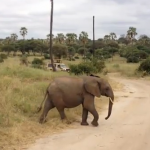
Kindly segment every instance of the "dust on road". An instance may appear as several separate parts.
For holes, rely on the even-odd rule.
[[[107,113],[107,109],[104,109],[103,113],[100,114],[99,119],[99,127],[93,127],[92,125],[86,126],[81,126],[78,123],[76,129],[69,129],[60,134],[56,134],[48,137],[37,140],[28,150],[75,150],[79,149],[86,150],[93,150],[91,149],[100,150],[142,150],[140,149],[146,150],[150,150],[150,82],[141,79],[135,80],[137,79],[124,79],[117,77],[113,76],[112,79],[125,85],[122,91],[114,91],[116,97],[117,95],[117,100],[114,104],[112,113],[111,117],[107,120],[104,119]],[[93,118],[90,116],[88,119],[89,124]]]

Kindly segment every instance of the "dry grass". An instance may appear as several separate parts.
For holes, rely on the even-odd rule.
[[[49,112],[48,117],[48,122],[42,125],[38,124],[39,114],[34,114],[34,112],[37,108],[41,102],[44,96],[45,90],[47,86],[52,79],[57,76],[66,75],[70,74],[63,72],[55,73],[38,69],[34,69],[29,67],[21,66],[19,64],[19,58],[15,57],[16,58],[9,58],[3,63],[5,64],[0,64],[0,93],[1,91],[0,98],[0,150],[19,150],[21,146],[29,144],[39,137],[56,132],[60,131],[65,128],[72,127],[72,124],[70,125],[61,122],[58,112],[54,109]],[[81,110],[82,112],[81,106],[72,109],[66,110],[66,114],[70,121],[73,122],[77,121],[78,116],[81,120]],[[102,108],[103,104],[107,104],[108,101],[104,101],[96,100],[96,106],[99,111]],[[110,82],[113,88],[117,88],[117,84],[111,81]],[[102,100],[107,98],[101,97]],[[32,57],[29,59],[31,60],[34,58]]]
[[[108,73],[110,73],[119,72],[121,75],[129,77],[135,77],[139,75],[136,71],[137,67],[138,69],[139,63],[126,63],[126,59],[124,58],[122,58],[117,55],[113,58],[113,60],[111,59],[107,60],[106,63],[106,67],[108,71]]]

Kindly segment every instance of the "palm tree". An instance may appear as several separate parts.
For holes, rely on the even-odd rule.
[[[63,33],[58,33],[56,37],[56,41],[57,41],[61,44],[63,44],[66,38]]]
[[[129,30],[127,32],[127,39],[131,41],[131,42],[133,46],[133,41],[134,41],[136,34],[137,36],[136,28],[134,27],[129,27]]]
[[[53,57],[52,46],[53,42],[52,44],[53,33],[52,35],[53,23],[53,0],[50,0],[51,4],[51,8],[50,19],[50,52],[49,50],[51,62],[54,73],[56,70],[56,69],[54,65]]]
[[[110,35],[109,35],[111,40],[115,40],[117,37],[115,33],[113,32],[111,32]]]
[[[85,56],[85,45],[87,44],[88,40],[88,33],[84,31],[82,31],[79,35],[79,41],[83,44],[84,50],[84,58]]]
[[[26,27],[21,27],[20,32],[20,33],[22,36],[25,41],[25,34],[26,36],[28,32]]]
[[[107,43],[110,39],[110,35],[105,35],[104,38],[105,43]]]
[[[77,40],[77,35],[74,33],[67,33],[66,36],[66,43],[70,45],[70,44],[74,44]]]
[[[150,42],[150,38],[146,35],[141,35],[139,38],[139,42],[143,45],[149,44]]]
[[[26,36],[28,32],[26,27],[21,27],[20,32],[21,36],[22,35],[24,42],[24,51],[22,52],[24,55],[25,51],[25,34]]]
[[[12,33],[11,36],[11,38],[13,42],[17,41],[18,37],[18,35],[14,33]]]
[[[46,42],[47,40],[47,44],[50,44],[50,34],[47,34],[46,38],[47,36]],[[52,33],[52,43],[54,39],[54,35]]]
[[[10,37],[6,37],[5,40],[5,42],[9,45],[11,41],[11,38]]]

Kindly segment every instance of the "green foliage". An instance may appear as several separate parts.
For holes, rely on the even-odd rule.
[[[150,57],[147,58],[147,59],[141,62],[138,68],[138,71],[146,71],[149,75],[150,73]]]
[[[139,62],[139,58],[135,56],[129,56],[127,59],[127,63],[138,63]]]
[[[127,62],[135,62],[136,63],[140,61],[140,59],[145,59],[149,56],[148,53],[142,50],[137,49],[136,46],[129,46],[122,48],[119,52],[121,57],[123,57],[127,58]]]
[[[62,56],[66,56],[68,51],[68,50],[67,46],[60,44],[55,44],[55,46],[54,44],[52,48],[53,50],[53,54],[60,59],[61,59]]]
[[[68,53],[70,56],[74,56],[75,54],[75,48],[70,46],[68,48]]]
[[[87,75],[91,73],[98,73],[102,71],[105,67],[105,63],[104,61],[100,61],[96,59],[92,59],[92,61],[83,62],[77,65],[73,64],[69,66],[70,70],[70,73],[72,73],[76,75],[84,74],[88,74]]]
[[[2,51],[7,52],[8,56],[11,51],[16,51],[15,48],[15,46],[11,44],[6,44],[8,45],[3,45],[1,48]]]
[[[98,59],[106,59],[111,58],[110,51],[109,53],[110,48],[109,50],[107,49],[98,49],[96,50],[95,51],[95,57]]]
[[[0,54],[0,58],[5,59],[7,59],[7,55],[5,54]]]
[[[138,44],[137,49],[145,52],[149,54],[150,54],[150,47],[145,46],[141,45],[139,45]]]
[[[80,47],[77,52],[79,53],[77,54],[84,55],[84,52],[85,54],[88,50],[86,49],[88,48]]]
[[[96,66],[97,72],[98,73],[102,72],[102,71],[106,66],[105,67],[105,62],[101,60],[99,60],[95,58],[92,59],[92,64],[95,68]]]
[[[78,59],[79,59],[79,56],[76,56],[73,58]]]
[[[109,41],[108,46],[108,47],[113,48],[114,48],[118,49],[119,47],[118,43],[117,43],[113,41]]]
[[[27,67],[28,65],[28,61],[27,54],[26,56],[25,54],[21,56],[20,60],[21,64],[23,64],[24,66],[24,63]]]
[[[88,62],[89,63],[85,62],[87,63],[83,62],[77,65],[73,64],[69,66],[70,70],[70,73],[74,73],[76,75],[84,74],[84,73],[88,74],[94,71],[95,68],[93,68],[92,64]]]
[[[0,57],[0,63],[4,62],[4,59]]]
[[[50,59],[50,55],[48,54],[44,54],[44,58],[46,59]]]
[[[43,59],[35,58],[34,58],[32,62],[32,67],[35,68],[42,69],[44,64]]]
[[[34,58],[32,62],[32,64],[44,65],[43,64],[43,60],[38,58]]]

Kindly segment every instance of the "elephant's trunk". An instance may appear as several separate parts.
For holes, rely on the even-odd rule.
[[[114,95],[113,97],[109,97],[109,102],[108,115],[105,119],[107,120],[110,116],[112,111],[113,102],[114,100]]]

